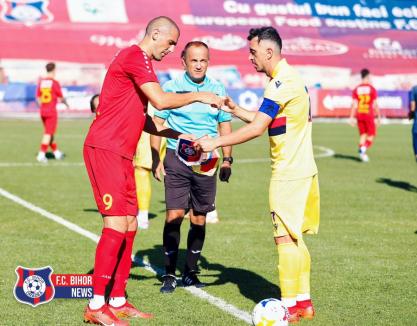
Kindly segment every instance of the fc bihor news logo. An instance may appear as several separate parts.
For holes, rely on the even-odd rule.
[[[35,307],[41,304],[46,303],[54,299],[81,299],[92,298],[93,294],[92,279],[92,274],[53,274],[53,270],[49,265],[41,268],[26,268],[19,265],[15,271],[17,275],[17,281],[14,288],[14,297],[20,302]]]
[[[52,300],[54,297],[55,290],[51,280],[51,275],[53,271],[50,266],[35,269],[18,266],[15,271],[17,275],[17,281],[14,290],[15,297],[18,301],[35,307],[38,305],[46,303]]]

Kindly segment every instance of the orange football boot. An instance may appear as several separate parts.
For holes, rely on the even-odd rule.
[[[114,307],[109,304],[109,308],[113,314],[117,316],[119,318],[137,318],[150,319],[154,317],[152,313],[146,313],[139,310],[127,301],[126,302],[126,303],[120,307]]]
[[[100,309],[92,309],[87,305],[84,312],[84,322],[89,323],[97,324],[105,326],[111,325],[114,326],[129,326],[129,322],[121,320],[114,315],[107,305],[103,305]]]
[[[298,315],[302,318],[310,320],[314,319],[315,311],[311,300],[309,299],[310,300],[297,301],[296,308],[297,306],[298,311]]]
[[[298,309],[297,305],[290,307],[286,307],[288,311],[288,322],[291,324],[297,323],[300,321],[299,312],[298,314]]]

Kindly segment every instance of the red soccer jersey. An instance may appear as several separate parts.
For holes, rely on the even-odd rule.
[[[131,47],[121,50],[115,57],[110,65],[105,78],[100,96],[96,117],[91,126],[84,144],[86,145],[111,151],[129,159],[133,159],[137,144],[143,129],[145,121],[145,116],[148,100],[144,93],[139,89],[141,85],[148,82],[159,82],[154,72],[150,58],[136,44]]]
[[[353,91],[352,98],[358,102],[357,109],[357,119],[368,119],[374,117],[374,104],[377,98],[377,91],[372,85],[368,84],[359,84]]]
[[[38,83],[36,95],[39,99],[40,103],[40,114],[45,117],[50,116],[56,115],[57,113],[56,107],[58,99],[63,97],[62,91],[59,82],[51,78],[41,78]]]

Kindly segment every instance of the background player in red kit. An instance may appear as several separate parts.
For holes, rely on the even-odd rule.
[[[350,123],[353,127],[355,124],[354,117],[356,112],[356,118],[360,136],[359,145],[359,155],[361,160],[365,162],[369,161],[368,155],[366,153],[367,149],[371,147],[376,133],[374,110],[377,114],[378,120],[378,126],[380,123],[380,113],[377,104],[377,91],[370,83],[370,71],[367,69],[361,69],[361,75],[362,81],[353,91],[352,96],[353,102],[350,117]]]
[[[54,140],[54,136],[57,126],[57,112],[56,107],[58,100],[64,103],[68,108],[68,105],[62,93],[61,87],[58,81],[55,80],[55,75],[56,67],[55,63],[51,62],[45,66],[47,74],[45,78],[40,78],[37,88],[36,94],[37,100],[40,106],[40,114],[44,127],[44,133],[41,142],[40,150],[37,156],[37,160],[42,163],[47,163],[46,153],[50,145],[55,157],[55,159],[63,159],[63,153],[58,150],[56,142]]]
[[[93,280],[93,296],[85,310],[84,321],[107,325],[128,325],[127,321],[119,319],[119,317],[130,317],[151,318],[152,315],[141,312],[128,302],[125,297],[125,290],[130,270],[132,249],[137,227],[136,215],[138,210],[134,174],[133,157],[142,131],[165,137],[177,138],[179,133],[160,125],[156,126],[146,112],[148,101],[158,110],[181,107],[198,101],[220,107],[224,100],[212,93],[203,92],[180,94],[163,92],[152,67],[152,60],[160,61],[168,54],[173,52],[179,36],[179,27],[169,17],[158,17],[148,22],[144,39],[137,44],[122,50],[116,55],[109,67],[103,85],[95,118],[84,143],[84,159],[98,208],[103,217],[104,226],[96,251]],[[105,300],[105,290],[111,279],[113,283],[108,304]]]

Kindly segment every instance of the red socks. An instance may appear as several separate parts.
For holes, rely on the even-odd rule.
[[[41,152],[46,153],[48,148],[48,145],[46,144],[41,144],[40,149]]]
[[[46,153],[48,149],[49,146],[46,144],[41,144],[40,149],[40,151]],[[57,143],[54,142],[49,145],[54,153],[57,149]]]
[[[125,241],[123,246],[119,264],[118,264],[114,278],[114,282],[110,296],[111,297],[125,297],[125,290],[130,271],[132,261],[131,257],[136,231],[127,231],[125,237]]]
[[[112,277],[118,261],[118,254],[125,238],[125,233],[119,232],[110,228],[103,228],[102,234],[97,246],[96,251],[93,279],[94,295],[105,295],[106,287]]]
[[[370,148],[371,147],[373,142],[369,140],[366,140],[365,145],[366,148]]]

